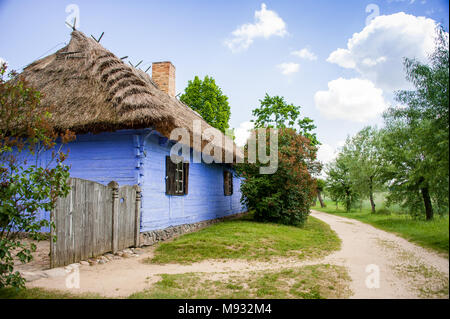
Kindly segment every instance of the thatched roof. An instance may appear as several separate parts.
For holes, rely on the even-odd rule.
[[[125,63],[94,40],[88,37],[79,31],[73,31],[68,45],[53,54],[32,63],[25,68],[21,74],[29,83],[43,94],[41,105],[54,107],[52,118],[54,126],[59,130],[69,129],[78,134],[90,132],[95,133],[125,129],[153,128],[169,139],[171,130],[178,127],[185,128],[191,133],[191,146],[193,135],[193,120],[201,120],[202,131],[212,127],[195,112],[186,105],[157,88],[148,74]],[[217,130],[224,141],[229,138]],[[221,148],[223,152],[230,152],[234,150]],[[209,142],[204,140],[203,145]]]

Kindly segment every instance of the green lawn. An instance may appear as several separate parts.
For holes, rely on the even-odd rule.
[[[347,298],[351,293],[348,284],[350,279],[344,267],[326,264],[320,264],[273,271],[262,271],[247,273],[233,274],[224,278],[217,278],[217,274],[191,273],[171,275],[167,274],[162,275],[162,279],[150,289],[133,294],[128,298],[139,299],[164,299],[168,298],[175,299],[197,298],[206,299],[229,299],[242,298],[249,299],[262,298],[267,299],[271,298],[286,299],[292,298],[303,299]]]
[[[169,242],[158,244],[154,257],[146,262],[155,263],[190,263],[208,259],[222,260],[237,259],[270,261],[273,257],[315,258],[323,256],[340,248],[340,240],[327,224],[310,216],[304,227],[298,227],[267,223],[259,223],[252,220],[250,215],[236,219],[218,223],[194,233],[184,235]],[[192,273],[175,275],[163,274],[161,280],[154,284],[150,289],[131,295],[130,298],[345,298],[348,294],[348,275],[344,268],[331,265],[314,265],[281,270],[265,271],[225,275]],[[24,290],[8,289],[0,289],[0,298],[32,299],[91,298],[101,298],[94,294],[75,295],[63,292],[33,288]]]
[[[336,209],[335,203],[326,200],[327,208],[322,208],[316,205],[313,209],[337,215],[355,219],[372,225],[383,230],[395,233],[404,238],[425,247],[433,249],[438,252],[442,253],[448,257],[449,253],[449,218],[447,214],[445,217],[436,216],[433,221],[415,220],[407,214],[400,214],[395,208],[390,215],[372,214],[366,202],[361,209],[352,210],[350,213],[345,212],[344,208],[340,206]],[[380,204],[376,206],[382,208]]]
[[[300,258],[320,257],[340,248],[340,240],[328,225],[310,216],[304,228],[268,223],[261,223],[253,221],[249,215],[242,218],[218,223],[194,233],[187,234],[168,242],[159,244],[152,259],[146,260],[151,263],[190,263],[210,259],[216,259],[220,260],[231,259],[266,260],[277,256],[288,257],[296,256]]]

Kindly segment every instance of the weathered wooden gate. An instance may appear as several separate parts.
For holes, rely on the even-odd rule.
[[[133,246],[139,246],[140,209],[140,189],[137,185],[119,187],[117,183],[113,181],[106,186],[92,181],[75,178],[69,180],[71,189],[67,197],[58,199],[55,208],[51,213],[51,219],[55,227],[51,227],[50,256],[50,268],[66,265],[109,252],[114,253],[118,250]]]

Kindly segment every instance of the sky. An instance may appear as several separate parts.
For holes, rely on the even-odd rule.
[[[382,112],[390,105],[394,104],[394,91],[411,88],[405,79],[402,61],[404,56],[425,62],[434,45],[434,27],[438,22],[448,31],[449,2],[437,0],[358,0],[336,1],[326,0],[276,1],[127,1],[25,1],[0,1],[0,60],[7,61],[9,68],[19,71],[30,63],[54,52],[69,42],[71,29],[64,24],[76,16],[77,29],[97,38],[104,32],[100,43],[119,57],[129,56],[128,60],[135,64],[143,60],[139,67],[145,70],[153,62],[170,60],[176,66],[176,93],[182,93],[188,82],[196,76],[212,76],[229,99],[231,110],[230,126],[236,128],[237,142],[242,144],[247,129],[251,127],[252,111],[266,94],[283,96],[288,103],[301,106],[301,115],[311,117],[317,126],[316,132],[321,145],[317,157],[324,162],[330,162],[346,138],[368,125],[382,125]]]

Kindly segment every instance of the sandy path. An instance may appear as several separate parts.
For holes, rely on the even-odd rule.
[[[406,240],[395,235],[378,229],[372,226],[355,220],[315,211],[314,211],[311,215],[329,224],[342,240],[342,249],[335,253],[325,258],[330,263],[346,266],[352,279],[351,288],[354,293],[353,298],[433,298],[439,297],[448,298],[449,266],[449,260],[431,251],[411,243]],[[366,272],[367,265],[375,265],[379,267],[379,288],[367,288],[366,283],[368,276],[374,273],[373,268]],[[374,282],[369,280],[369,284]]]
[[[49,289],[58,289],[78,293],[90,292],[109,297],[125,297],[135,292],[150,288],[152,284],[160,279],[159,274],[177,274],[193,272],[203,272],[220,277],[229,273],[255,271],[268,269],[273,270],[284,268],[326,263],[346,266],[352,279],[351,288],[354,293],[353,298],[400,298],[441,297],[448,298],[448,271],[449,263],[447,259],[396,236],[377,229],[369,225],[357,221],[319,212],[312,212],[313,216],[329,224],[342,240],[342,249],[324,258],[304,261],[293,258],[287,259],[283,258],[272,262],[256,262],[241,260],[221,261],[204,261],[189,265],[169,264],[164,265],[146,264],[141,261],[153,255],[154,246],[145,248],[139,257],[114,260],[107,263],[93,266],[79,266],[80,288],[67,288],[66,283],[68,277],[63,268],[55,269],[55,276],[40,279],[27,283],[28,287],[41,287]],[[367,288],[365,283],[368,275],[366,268],[370,263],[378,266],[380,270],[380,288]],[[434,292],[446,286],[447,291],[440,294]],[[420,289],[425,289],[425,294],[421,293]]]

